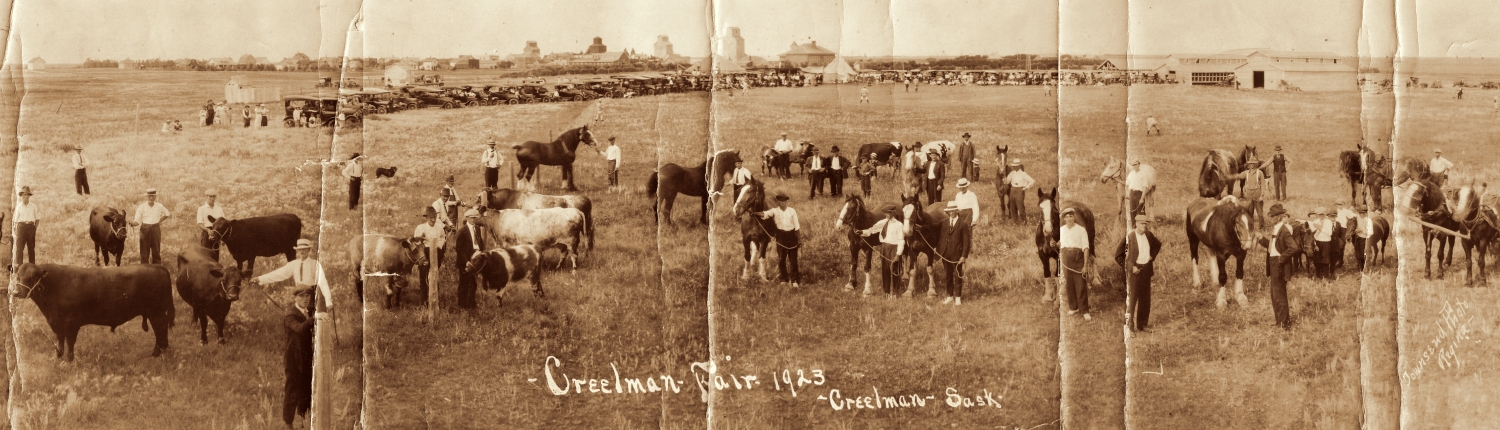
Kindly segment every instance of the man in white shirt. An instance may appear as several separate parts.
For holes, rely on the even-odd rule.
[[[942,194],[944,186],[943,182],[946,176],[946,167],[936,147],[928,150],[928,161],[925,171],[925,186],[929,203],[941,201]]]
[[[830,156],[825,158],[825,176],[829,185],[829,195],[836,197],[842,197],[844,180],[848,177],[847,172],[851,168],[849,160],[840,155],[840,150],[838,146],[832,146]]]
[[[795,149],[795,144],[791,140],[787,138],[788,134],[782,131],[780,139],[776,141],[773,147],[775,167],[776,172],[784,179],[789,178],[789,155],[791,151]]]
[[[787,206],[788,196],[783,192],[778,191],[774,197],[778,206],[758,214],[762,219],[773,218],[777,229],[776,236],[777,249],[780,256],[778,263],[780,272],[779,283],[791,282],[794,289],[800,287],[800,278],[798,257],[800,226],[800,222],[796,210]]]
[[[819,150],[815,147],[810,149],[810,153],[807,158],[808,164],[809,194],[809,200],[813,199],[817,194],[824,193],[824,175],[825,169],[824,158],[819,155]]]
[[[445,244],[445,232],[442,223],[437,216],[437,211],[430,206],[425,209],[424,216],[427,221],[415,227],[412,237],[423,239],[425,246],[422,251],[427,254],[426,260],[428,264],[419,266],[420,280],[420,296],[419,303],[426,304],[429,294],[429,277],[430,269],[434,264],[441,268]]]
[[[743,160],[736,160],[731,180],[732,194],[733,200],[737,202],[743,186],[747,185],[753,177],[752,172],[743,166]]]
[[[1373,231],[1373,221],[1368,215],[1368,208],[1363,204],[1357,204],[1355,211],[1357,214],[1353,219],[1354,223],[1351,236],[1350,236],[1353,247],[1353,251],[1357,262],[1357,270],[1363,272],[1366,265],[1366,249],[1367,241],[1370,237]]]
[[[880,211],[885,215],[885,219],[877,222],[869,228],[862,231],[861,236],[879,235],[880,247],[876,250],[881,261],[881,269],[882,291],[892,299],[900,290],[902,268],[901,263],[906,236],[908,230],[900,219],[895,218],[899,213],[899,207],[893,204],[888,204]],[[864,295],[869,296],[872,292],[865,290]]]
[[[170,217],[170,213],[165,206],[156,202],[157,190],[153,188],[147,190],[145,195],[147,200],[136,208],[134,220],[131,225],[140,227],[140,258],[141,264],[161,264],[160,249],[161,233],[160,224]]]
[[[360,196],[360,191],[362,176],[362,167],[359,153],[353,153],[351,157],[347,162],[342,174],[348,179],[349,187],[349,210],[354,210],[358,207]]]
[[[90,190],[86,171],[88,164],[88,160],[82,153],[82,146],[77,144],[74,148],[74,153],[71,160],[75,173],[75,188],[78,195],[86,195],[90,194]]]
[[[1135,229],[1129,232],[1116,250],[1115,257],[1127,277],[1128,292],[1125,315],[1126,325],[1131,331],[1148,331],[1149,317],[1151,302],[1151,281],[1154,274],[1154,262],[1161,249],[1161,243],[1150,230],[1151,219],[1144,215],[1135,215],[1134,220]]]
[[[455,178],[452,174],[446,177],[446,183],[440,190],[440,199],[441,205],[434,208],[439,209],[443,223],[448,226],[455,226],[458,221],[458,197],[455,186]]]
[[[496,149],[496,143],[492,137],[487,142],[488,147],[483,153],[481,161],[484,168],[484,182],[486,188],[498,188],[499,168],[504,164],[504,158]]]
[[[1355,225],[1350,222],[1354,220],[1359,216],[1354,209],[1347,205],[1346,200],[1340,199],[1336,201],[1334,212],[1335,227],[1332,238],[1333,250],[1332,270],[1338,270],[1343,268],[1346,245],[1351,239]]]
[[[1332,279],[1332,272],[1330,267],[1333,257],[1332,238],[1336,224],[1328,215],[1328,210],[1323,207],[1318,207],[1308,214],[1310,218],[1309,227],[1312,231],[1315,247],[1313,258],[1315,271],[1314,278],[1327,280]]]
[[[14,237],[14,251],[13,255],[16,260],[13,264],[17,265],[21,263],[22,250],[26,251],[27,262],[35,264],[35,248],[37,227],[40,217],[40,213],[36,204],[29,201],[32,194],[29,186],[21,186],[18,195],[20,200],[12,214],[12,233]]]
[[[859,103],[868,103],[870,102],[868,98],[869,90],[869,85],[867,84],[861,88],[860,93],[860,98]]]
[[[1151,195],[1155,185],[1154,169],[1148,170],[1149,166],[1144,167],[1139,158],[1130,162],[1130,171],[1126,178],[1126,187],[1128,199],[1128,213],[1133,217],[1137,215],[1145,214],[1149,219],[1151,215],[1147,196]]]
[[[1455,166],[1452,162],[1443,157],[1441,149],[1434,149],[1434,156],[1430,162],[1430,171],[1433,178],[1437,180],[1439,186],[1445,186],[1448,178],[1448,170]]]
[[[1158,127],[1157,120],[1152,116],[1148,115],[1146,122],[1146,134],[1147,136],[1151,135],[1151,131],[1155,131],[1158,136],[1161,136],[1162,132]]]
[[[1011,173],[1003,180],[1011,184],[1010,197],[1010,210],[1009,217],[1017,223],[1026,223],[1025,193],[1031,186],[1035,184],[1035,180],[1028,174],[1024,170],[1024,168],[1019,158],[1013,158],[1010,163]]]
[[[953,200],[956,203],[959,210],[968,209],[971,214],[971,225],[977,224],[979,217],[979,205],[977,195],[969,189],[970,181],[966,178],[960,178],[956,184],[958,190]]]
[[[313,242],[307,239],[299,239],[294,247],[297,259],[288,262],[281,267],[258,277],[250,278],[251,283],[257,285],[265,285],[288,280],[292,280],[291,289],[309,288],[316,290],[316,311],[321,313],[329,311],[333,304],[329,283],[319,261],[311,258]]]
[[[611,192],[620,192],[624,189],[619,187],[618,176],[619,169],[621,162],[621,151],[616,142],[616,137],[612,136],[609,139],[609,146],[605,152],[605,159],[608,164],[610,169],[609,176],[609,184]]]
[[[1059,230],[1060,263],[1064,273],[1063,281],[1069,304],[1069,315],[1075,315],[1081,311],[1086,321],[1091,320],[1088,301],[1088,286],[1084,274],[1089,273],[1092,267],[1092,258],[1089,254],[1089,246],[1088,233],[1084,226],[1077,224],[1074,208],[1063,208],[1060,215],[1064,224]]]
[[[195,220],[201,231],[201,246],[212,250],[215,257],[219,256],[220,246],[219,239],[213,231],[213,220],[226,217],[225,216],[222,206],[216,204],[217,192],[215,189],[209,189],[204,193],[207,199],[206,203],[197,209]]]

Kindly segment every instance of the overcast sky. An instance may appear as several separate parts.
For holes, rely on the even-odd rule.
[[[712,29],[741,28],[748,54],[774,58],[795,42],[812,41],[848,56],[1003,55],[1022,53],[1115,54],[1127,49],[1133,54],[1207,53],[1255,47],[1355,55],[1360,52],[1388,55],[1400,41],[1402,55],[1500,57],[1500,37],[1493,27],[1500,19],[1500,8],[1482,8],[1473,0],[1340,0],[1309,2],[1269,2],[1261,0],[563,0],[547,2],[459,0],[100,0],[96,1],[18,0],[9,39],[22,49],[8,48],[7,61],[40,56],[52,63],[76,63],[88,59],[237,57],[247,53],[276,61],[301,51],[313,57],[343,53],[349,23],[363,7],[363,53],[370,56],[449,56],[519,53],[527,40],[537,40],[543,52],[581,52],[598,36],[612,51],[627,49],[650,52],[657,35],[668,35],[678,53],[701,57],[710,53]]]

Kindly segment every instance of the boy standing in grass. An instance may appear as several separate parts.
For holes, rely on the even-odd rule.
[[[609,180],[610,192],[619,192],[623,190],[619,185],[618,179],[619,169],[621,161],[621,151],[616,142],[616,137],[612,136],[609,139],[609,146],[605,152],[605,158],[607,163],[609,163]]]
[[[862,158],[859,163],[856,173],[860,181],[864,199],[871,195],[871,180],[875,172],[874,160],[877,154],[871,153],[868,157]]]

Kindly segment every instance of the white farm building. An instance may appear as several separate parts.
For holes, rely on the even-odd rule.
[[[1309,91],[1332,91],[1357,90],[1358,72],[1354,64],[1331,53],[1318,52],[1277,51],[1261,49],[1239,49],[1216,54],[1173,54],[1167,57],[1164,64],[1153,71],[1168,79],[1172,79],[1183,85],[1210,85],[1217,84],[1232,78],[1244,89],[1262,89],[1285,90],[1294,88]]]

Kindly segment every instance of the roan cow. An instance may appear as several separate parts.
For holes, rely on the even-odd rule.
[[[594,230],[591,200],[587,196],[571,195],[553,196],[502,188],[489,190],[483,190],[478,195],[480,207],[491,210],[520,209],[572,208],[580,210],[584,216],[585,233],[588,239],[588,249],[592,250],[594,246]]]
[[[212,229],[218,240],[236,262],[236,267],[247,276],[254,273],[255,257],[271,257],[283,254],[288,262],[296,258],[294,247],[301,234],[302,224],[300,218],[292,214],[274,215],[233,220],[209,216],[209,220],[213,225]]]
[[[218,342],[222,344],[226,343],[224,332],[226,317],[233,302],[237,300],[240,292],[242,278],[237,269],[223,267],[217,260],[216,255],[211,249],[193,246],[178,256],[178,271],[175,283],[179,296],[193,308],[193,320],[200,329],[200,340],[202,344],[208,344],[207,331],[208,320],[212,319],[217,330]]]
[[[535,296],[545,297],[541,285],[540,254],[533,245],[520,245],[507,248],[498,248],[475,254],[467,264],[466,272],[482,276],[486,289],[493,292],[498,305],[508,284],[529,277]]]
[[[427,264],[427,255],[423,252],[424,240],[417,238],[406,238],[381,234],[366,234],[352,239],[349,244],[351,260],[356,262],[355,273],[355,286],[362,303],[364,299],[364,278],[368,276],[386,277],[385,304],[387,308],[399,308],[401,292],[407,283],[406,276],[410,275],[414,267]]]
[[[17,269],[13,296],[20,299],[30,298],[34,301],[57,337],[57,357],[69,361],[73,360],[78,331],[83,325],[101,325],[110,327],[111,331],[138,316],[142,317],[142,331],[154,330],[155,340],[152,356],[157,357],[168,347],[169,331],[175,317],[170,274],[163,265],[133,265],[129,267],[97,268],[82,268],[62,265],[25,263]]]
[[[519,245],[533,245],[540,253],[549,248],[558,248],[563,254],[558,263],[559,268],[564,259],[571,259],[573,270],[577,269],[577,254],[584,227],[584,214],[577,209],[569,208],[521,209],[498,210],[482,218],[491,240],[489,243],[496,247],[509,247]]]
[[[126,214],[122,211],[109,207],[99,206],[92,209],[89,220],[89,232],[94,245],[96,266],[102,265],[107,266],[111,255],[115,257],[115,265],[120,266],[128,229],[126,223]],[[99,256],[103,255],[102,264]]]

